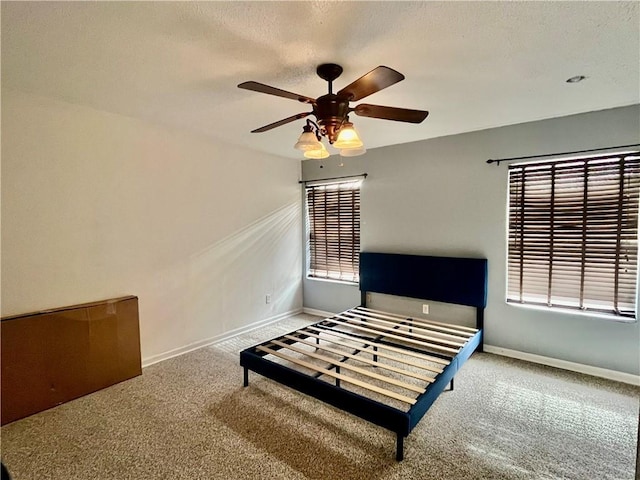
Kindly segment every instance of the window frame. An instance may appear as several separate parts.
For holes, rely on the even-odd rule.
[[[640,152],[632,151],[573,157],[560,157],[533,162],[521,162],[510,165],[507,184],[506,267],[506,300],[507,304],[568,313],[578,313],[621,321],[637,321],[638,309],[638,199],[640,187]],[[614,259],[614,265],[604,274],[604,261],[598,255]],[[514,193],[516,182],[521,182],[522,190],[514,208]],[[632,258],[627,271],[621,274],[621,258]],[[600,231],[603,217],[615,216],[616,220],[606,219],[606,229]],[[560,273],[554,289],[554,263]],[[580,290],[561,297],[558,293],[577,288]],[[577,266],[580,271],[578,280],[570,274]],[[531,208],[529,223],[524,218],[526,208]],[[615,247],[611,247],[610,235],[615,230]],[[528,285],[524,287],[524,270],[529,276]],[[588,282],[590,291],[585,301],[585,286]],[[560,253],[554,252],[554,242],[558,242]],[[549,197],[547,208],[543,207],[545,195]],[[616,189],[620,189],[617,197],[610,196]],[[623,237],[627,243],[623,249],[620,242]],[[527,198],[527,186],[533,191]],[[518,261],[514,260],[515,254],[521,255]],[[547,281],[547,293],[542,291]],[[530,237],[524,240],[525,230]],[[612,213],[617,202],[618,209]],[[615,168],[619,168],[616,179]],[[560,228],[554,225],[558,220]]]

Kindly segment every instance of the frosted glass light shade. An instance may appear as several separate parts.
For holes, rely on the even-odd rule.
[[[326,148],[322,142],[319,142],[322,148],[314,150],[309,150],[304,152],[304,157],[312,159],[321,159],[329,157],[329,153]]]
[[[314,133],[305,131],[300,136],[297,142],[294,146],[294,148],[302,151],[319,150],[322,148],[322,144],[318,141]]]
[[[343,157],[353,157],[357,156],[362,155],[366,153],[366,149],[363,147],[358,148],[341,149],[339,154]]]
[[[338,138],[334,143],[334,147],[341,149],[345,149],[358,148],[363,146],[363,142],[362,142],[353,126],[350,122],[346,122],[339,131]]]

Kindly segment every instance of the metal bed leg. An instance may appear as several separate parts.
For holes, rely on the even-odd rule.
[[[449,384],[449,387],[451,387],[446,390],[448,391],[453,391],[454,389],[454,378],[452,378]]]
[[[336,378],[336,387],[340,387],[340,379],[338,378]],[[336,373],[340,374],[340,367],[336,365]]]
[[[373,357],[373,361],[376,362],[378,361],[378,355],[374,354]],[[378,350],[377,346],[374,346],[374,351],[377,352]]]
[[[484,330],[484,308],[482,307],[477,307],[476,314],[476,328],[480,330]],[[484,334],[483,332],[481,339],[481,340],[476,350],[478,352],[482,352],[485,350],[483,349],[484,343]]]
[[[244,367],[244,377],[243,386],[246,387],[247,387],[249,383],[248,378],[248,368],[246,367]]]
[[[403,443],[404,437],[400,434],[398,432],[397,437],[397,441],[396,460],[398,461],[402,461],[403,459]]]

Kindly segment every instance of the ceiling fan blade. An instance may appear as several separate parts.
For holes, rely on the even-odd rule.
[[[251,133],[261,133],[286,124],[302,118],[306,117],[313,112],[303,112],[305,113],[300,113],[292,116],[270,124],[264,126],[257,129],[251,131]]]
[[[299,101],[304,103],[308,103],[313,104],[316,100],[312,98],[283,90],[260,83],[253,81],[248,81],[242,83],[238,85],[238,88],[274,95]]]
[[[337,96],[347,97],[351,101],[356,101],[392,85],[404,79],[404,75],[386,66],[379,66],[374,69],[353,82],[338,92]]]
[[[353,110],[357,115],[367,117],[413,123],[420,123],[428,117],[429,112],[425,111],[391,107],[366,104],[361,104],[356,106]]]

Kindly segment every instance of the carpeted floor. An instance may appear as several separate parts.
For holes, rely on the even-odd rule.
[[[243,348],[315,321],[315,317],[300,315],[262,329],[146,368],[142,376],[17,422],[2,427],[2,457],[16,480],[77,479],[416,479],[634,479],[640,388],[486,354],[475,354],[456,376],[455,391],[443,393],[405,442],[405,461],[395,462],[395,434],[251,373],[249,388],[243,388],[238,352]]]

